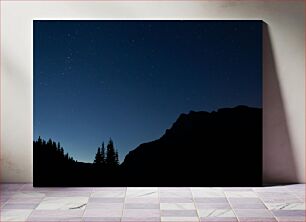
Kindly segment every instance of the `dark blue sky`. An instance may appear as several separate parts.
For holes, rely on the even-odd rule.
[[[181,113],[187,113],[191,110],[198,111],[211,111],[219,108],[246,105],[254,107],[261,107],[262,93],[262,25],[260,21],[34,21],[34,139],[40,136],[46,139],[51,138],[56,141],[60,141],[66,152],[79,161],[92,162],[98,147],[103,141],[107,142],[110,136],[113,140],[121,161],[128,152],[142,143],[158,139],[175,121]]]

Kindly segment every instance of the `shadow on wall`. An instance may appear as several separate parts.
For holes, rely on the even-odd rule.
[[[288,125],[286,115],[282,94],[273,52],[273,46],[270,37],[268,24],[263,23],[263,180],[264,184],[294,183],[298,181],[295,162],[293,154],[291,139],[289,133]]]

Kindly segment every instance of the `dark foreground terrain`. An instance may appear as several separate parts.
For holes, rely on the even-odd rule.
[[[109,166],[77,162],[63,152],[62,148],[51,142],[34,141],[34,186],[262,186],[262,109],[243,106],[233,108],[226,108],[213,112],[191,112],[187,114],[181,114],[172,126],[157,140],[142,144],[127,154],[122,164],[115,166]]]

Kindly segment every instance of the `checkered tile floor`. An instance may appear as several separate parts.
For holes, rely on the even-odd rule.
[[[195,188],[191,187],[179,188],[158,188],[154,187],[146,188],[65,188],[33,188],[31,184],[1,184],[1,221],[82,221],[108,221],[112,222],[121,221],[140,221],[144,222],[147,221],[156,222],[161,221],[190,222],[199,221],[253,222],[257,221],[264,222],[285,222],[305,221],[305,185],[301,184],[282,186],[255,188]]]

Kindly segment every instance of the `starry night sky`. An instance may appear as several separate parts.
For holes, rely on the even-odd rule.
[[[60,141],[66,152],[78,161],[92,162],[97,149],[103,141],[107,142],[110,137],[114,140],[121,162],[128,152],[142,143],[158,139],[175,121],[181,113],[187,113],[191,110],[198,111],[212,111],[219,108],[246,105],[254,107],[261,107],[262,91],[262,37],[260,21],[40,21],[34,22],[34,140],[40,136],[46,139],[51,138],[56,141]]]

